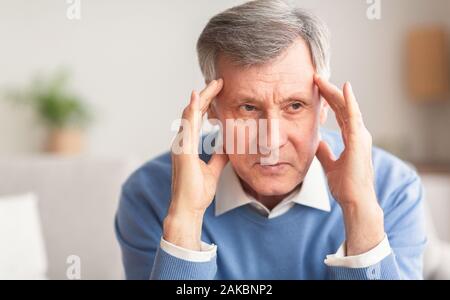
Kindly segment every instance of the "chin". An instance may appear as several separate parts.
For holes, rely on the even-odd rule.
[[[257,194],[268,197],[275,196],[280,196],[285,195],[289,193],[295,189],[298,184],[296,183],[287,183],[290,182],[281,178],[277,180],[278,179],[270,178],[259,178],[254,182],[250,185],[251,187]]]

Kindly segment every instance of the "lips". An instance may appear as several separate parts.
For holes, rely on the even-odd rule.
[[[267,163],[265,164],[261,163],[261,158],[260,161],[256,162],[255,165],[266,166],[273,166],[286,165],[290,165],[290,163],[286,161],[278,161],[275,163]]]
[[[258,163],[263,167],[274,167],[284,165],[288,164],[286,163],[269,164],[264,164]]]
[[[289,165],[290,164],[281,162],[281,163],[274,164],[268,165],[264,165],[260,163],[255,164],[260,171],[260,172],[267,175],[277,175],[284,174],[285,171],[288,167]]]

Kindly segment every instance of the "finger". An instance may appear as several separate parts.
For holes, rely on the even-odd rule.
[[[211,103],[218,94],[219,94],[223,87],[223,80],[221,79],[217,79],[219,80],[214,80],[209,83],[205,89],[200,92],[200,104],[202,115],[204,115],[208,109]]]
[[[181,154],[196,154],[200,138],[201,118],[199,111],[200,96],[196,91],[192,91],[190,100],[189,104],[183,111],[182,118],[178,133],[175,141],[177,145],[181,143]]]
[[[180,126],[178,134],[182,134],[183,153],[188,154],[196,154],[199,141],[200,141],[200,132],[202,121],[202,117],[206,112],[211,102],[220,92],[223,86],[223,79],[214,80],[208,84],[208,85],[200,94],[195,91],[192,92],[189,104],[184,110],[182,116],[184,126]]]
[[[340,129],[343,131],[345,130],[345,123],[343,119],[343,117],[341,113],[336,113],[336,108],[331,106],[326,100],[327,99],[324,99],[325,101],[328,105],[332,109],[335,116],[335,118],[338,124]]]
[[[193,112],[198,111],[200,102],[200,97],[198,93],[194,89],[191,93],[189,103],[185,108],[183,111],[183,117],[185,116],[187,117],[193,115]]]
[[[346,107],[345,99],[342,92],[334,85],[329,82],[318,75],[315,75],[314,78],[315,82],[319,88],[321,94],[329,104],[335,113],[341,113]]]
[[[330,147],[325,141],[320,141],[316,154],[316,156],[321,163],[326,173],[330,172],[336,160],[335,156]]]
[[[227,154],[220,154],[214,153],[208,163],[208,165],[213,174],[218,179],[222,171],[226,165],[228,163],[229,159]]]
[[[323,80],[319,76],[315,76],[315,82],[319,89],[321,95],[329,105],[335,114],[337,122],[342,131],[346,130],[345,129],[345,121],[346,117],[345,110],[345,100],[340,90],[335,86],[330,84]]]
[[[197,149],[200,139],[200,132],[202,121],[201,115],[199,111],[200,107],[200,101],[201,103],[200,95],[194,90],[192,93],[191,97],[191,101],[190,105],[192,106],[192,113],[190,121],[190,125],[191,145],[193,153],[197,153]]]
[[[350,83],[346,82],[343,89],[344,96],[347,106],[348,113],[349,117],[350,125],[352,129],[356,129],[358,125],[362,125],[362,115],[358,104]]]
[[[197,120],[199,116],[199,111],[200,97],[198,93],[194,90],[193,90],[191,94],[189,105],[183,110],[182,119],[186,121],[190,124],[194,126],[195,126]],[[180,130],[182,129],[180,126]]]
[[[201,100],[199,95],[197,91],[193,90],[191,94],[190,103],[190,104],[194,110],[198,110],[200,108],[200,104]]]

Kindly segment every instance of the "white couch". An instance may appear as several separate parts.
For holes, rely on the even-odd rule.
[[[422,181],[425,189],[426,207],[426,212],[427,216],[426,220],[428,243],[424,259],[425,268],[424,269],[424,276],[428,279],[435,279],[450,280],[450,174],[427,174],[421,174]]]
[[[136,161],[131,159],[34,157],[34,158],[0,159],[0,195],[34,192],[39,197],[39,207],[48,261],[48,270],[47,277],[51,279],[65,279],[68,266],[67,259],[70,255],[78,255],[81,260],[81,279],[122,279],[123,275],[120,253],[113,231],[113,220],[119,197],[121,185],[130,173],[138,166]],[[429,279],[450,279],[450,205],[450,176],[424,175],[423,180],[427,193],[428,205],[430,210],[428,234],[430,241],[425,257],[425,276]]]
[[[47,254],[48,270],[46,277],[50,279],[67,279],[66,273],[69,266],[66,259],[72,255],[77,255],[80,259],[81,279],[123,279],[120,251],[114,235],[113,221],[118,202],[121,185],[136,166],[135,161],[131,159],[93,158],[80,157],[76,158],[57,158],[48,156],[44,157],[5,159],[0,159],[0,195],[14,194],[31,192],[37,195],[45,246]]]

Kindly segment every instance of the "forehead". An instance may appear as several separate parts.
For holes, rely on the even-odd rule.
[[[232,96],[243,95],[241,96],[261,95],[265,93],[278,94],[282,95],[288,93],[299,93],[308,94],[312,93],[313,87],[313,76],[315,72],[311,57],[310,51],[306,43],[302,39],[298,39],[292,46],[276,59],[269,63],[258,66],[244,67],[235,65],[227,58],[223,56],[219,57],[217,66],[218,68],[219,77],[224,79],[225,84],[222,92],[223,96]]]

